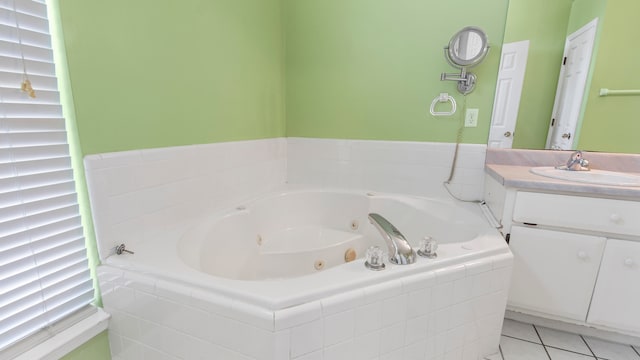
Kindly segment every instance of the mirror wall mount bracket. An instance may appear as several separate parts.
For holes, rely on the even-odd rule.
[[[457,89],[461,94],[466,95],[474,90],[475,85],[477,80],[477,76],[471,72],[467,72],[463,68],[460,73],[441,73],[441,81],[458,81]]]
[[[465,95],[473,91],[477,80],[476,75],[467,70],[481,63],[487,55],[489,49],[488,40],[486,33],[478,27],[472,26],[467,26],[456,33],[451,39],[449,43],[444,49],[445,58],[450,65],[455,68],[460,69],[460,73],[441,73],[441,81],[456,81],[458,90],[461,94]]]

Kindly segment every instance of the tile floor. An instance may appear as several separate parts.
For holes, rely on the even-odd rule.
[[[636,347],[614,343],[597,339],[515,321],[505,318],[500,345],[500,353],[487,358],[487,360],[591,360],[595,359],[602,360],[640,360],[640,347]]]

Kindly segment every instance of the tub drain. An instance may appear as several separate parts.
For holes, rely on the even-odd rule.
[[[322,270],[324,268],[325,264],[326,263],[322,260],[316,260],[314,264],[315,269],[318,270]]]

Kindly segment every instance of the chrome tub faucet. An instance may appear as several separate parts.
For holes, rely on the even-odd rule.
[[[406,239],[398,229],[382,216],[376,213],[370,213],[368,216],[369,220],[380,233],[386,242],[389,252],[389,261],[394,264],[401,265],[413,264],[416,260],[416,253]]]

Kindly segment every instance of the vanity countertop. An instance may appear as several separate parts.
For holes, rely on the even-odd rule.
[[[486,164],[485,171],[504,186],[509,187],[523,189],[570,193],[578,195],[585,194],[583,195],[610,197],[620,198],[626,200],[640,200],[640,187],[613,186],[609,185],[601,185],[569,181],[550,178],[534,174],[530,172],[531,166],[506,165],[498,164]]]

